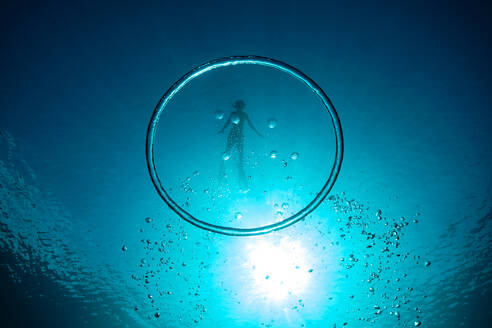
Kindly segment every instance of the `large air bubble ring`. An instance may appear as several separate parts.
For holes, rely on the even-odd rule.
[[[168,89],[155,108],[148,127],[146,142],[146,156],[149,173],[152,181],[159,195],[170,208],[183,219],[196,226],[206,230],[226,235],[239,236],[248,236],[264,234],[285,228],[304,218],[321,204],[332,188],[340,171],[343,157],[343,138],[341,124],[337,113],[329,98],[315,82],[297,69],[287,64],[270,58],[255,56],[234,56],[210,61],[193,69],[182,77]],[[187,84],[199,76],[216,69],[236,65],[243,65],[245,64],[266,66],[289,74],[302,82],[318,96],[331,117],[335,135],[336,148],[335,159],[330,169],[330,174],[324,185],[309,204],[293,215],[279,222],[254,228],[239,228],[216,225],[198,219],[179,206],[170,196],[159,177],[154,163],[154,136],[160,117],[170,100]]]

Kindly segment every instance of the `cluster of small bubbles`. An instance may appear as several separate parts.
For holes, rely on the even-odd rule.
[[[291,160],[297,160],[299,156],[300,155],[296,152],[293,152],[290,156]]]
[[[234,215],[234,217],[236,220],[240,220],[243,216],[244,215],[240,212],[236,212]]]
[[[276,127],[277,126],[277,122],[276,119],[272,118],[270,118],[269,120],[268,118],[267,124],[270,129],[272,129]]]
[[[341,253],[348,257],[340,257],[340,266],[342,270],[352,269],[344,276],[348,278],[350,272],[355,270],[358,274],[368,273],[367,279],[360,279],[359,287],[366,286],[367,296],[371,298],[380,297],[380,304],[368,309],[365,318],[359,319],[374,323],[378,320],[386,320],[380,314],[389,308],[394,310],[386,312],[395,320],[394,327],[408,324],[399,318],[411,308],[412,302],[416,302],[416,295],[413,291],[413,287],[405,285],[408,274],[404,272],[395,276],[400,271],[396,268],[400,265],[404,266],[406,261],[413,259],[412,267],[419,263],[420,257],[402,250],[401,241],[407,227],[411,221],[402,216],[394,218],[383,216],[383,210],[376,210],[374,215],[366,215],[369,208],[352,199],[347,199],[344,193],[337,195],[330,195],[328,198],[336,216],[337,226],[335,230],[338,241],[330,242],[331,246],[342,246],[344,250],[353,250],[349,253]],[[344,242],[350,240],[350,245],[344,245]],[[355,252],[363,252],[356,257]],[[428,260],[424,266],[431,265]],[[356,230],[359,234],[353,234]]]
[[[183,256],[184,252],[184,244],[188,239],[188,233],[180,226],[172,225],[168,223],[166,226],[167,230],[163,234],[163,239],[157,241],[155,237],[149,238],[141,238],[140,240],[146,253],[145,257],[141,257],[138,262],[139,273],[130,275],[132,279],[139,285],[137,286],[144,288],[146,297],[143,300],[147,305],[146,309],[138,312],[146,313],[149,320],[159,319],[161,316],[160,304],[169,302],[167,298],[172,297],[184,306],[194,305],[195,311],[182,311],[190,314],[190,322],[197,323],[203,319],[203,315],[206,311],[206,307],[202,304],[196,302],[207,303],[206,298],[200,296],[199,292],[202,273],[209,266],[202,261],[198,267],[193,269],[194,274],[198,274],[199,278],[194,280],[194,283],[186,276],[188,264],[182,260],[175,262],[176,256]],[[162,274],[167,274],[165,277],[173,279],[169,274],[175,274],[176,277],[184,280],[189,287],[188,296],[194,296],[194,300],[185,302],[183,290],[170,290],[174,286],[161,280]],[[153,234],[162,233],[158,227],[150,225]],[[135,311],[140,310],[140,305],[132,307]],[[200,241],[194,242],[198,246]],[[143,233],[143,228],[139,230]],[[143,221],[148,222],[146,218]],[[208,251],[206,255],[210,255]]]
[[[328,199],[334,211],[333,230],[328,231],[334,239],[329,245],[342,249],[340,260],[340,270],[345,273],[345,277],[362,274],[362,278],[355,281],[358,291],[346,296],[350,298],[361,299],[362,296],[371,300],[370,304],[365,305],[365,314],[360,316],[359,320],[370,322],[377,326],[376,322],[383,320],[392,320],[394,327],[406,326],[415,322],[415,327],[420,326],[419,315],[405,319],[406,313],[413,310],[417,295],[411,286],[405,285],[408,275],[399,269],[399,265],[405,261],[412,261],[412,266],[420,261],[420,257],[405,251],[401,243],[405,234],[405,228],[413,221],[402,217],[390,217],[386,212],[384,217],[382,211],[371,209],[353,199],[348,198],[343,194],[338,195],[330,195]],[[154,252],[158,249],[161,255],[156,257],[159,264],[159,270],[151,269],[150,264],[144,261],[139,264],[147,270],[142,277],[136,277],[144,287],[149,288],[156,285],[160,270],[174,273],[183,278],[188,270],[195,271],[192,262],[188,262],[190,268],[186,268],[186,263],[180,260],[175,263],[169,254],[181,253],[177,252],[179,241],[167,238],[161,242],[157,242],[153,240],[142,239],[146,249]],[[153,309],[150,313],[150,317],[159,310],[154,306],[154,301],[159,302],[159,297],[167,297],[169,289],[161,290],[158,295],[154,290],[146,289],[154,295],[150,302]],[[290,204],[286,203],[273,204],[274,210],[279,216],[288,210]],[[200,293],[200,286],[189,289],[188,295],[198,297]],[[180,290],[174,290],[173,298],[179,299]],[[186,236],[182,233],[177,234],[179,240],[186,240]],[[237,212],[233,215],[237,219],[242,218],[242,213]],[[297,303],[292,309],[296,311],[303,307]],[[311,273],[313,269],[302,267],[301,269]],[[208,267],[201,261],[200,270]],[[269,275],[265,275],[263,279],[274,279]],[[198,323],[198,318],[193,318],[194,323]],[[425,266],[429,266],[431,262],[425,262]],[[152,262],[148,254],[148,262]],[[172,229],[168,226],[170,234]],[[415,306],[415,311],[420,312]]]
[[[190,183],[191,179],[190,177],[187,177],[185,180],[181,181],[181,187],[184,192],[189,193],[193,192],[193,190]]]
[[[217,110],[215,113],[215,119],[218,120],[222,120],[224,117],[224,112],[220,110]]]
[[[222,157],[223,160],[226,161],[230,159],[230,154],[226,152],[226,153],[223,154]]]
[[[270,158],[274,159],[277,158],[278,152],[274,150],[273,149],[270,153]]]

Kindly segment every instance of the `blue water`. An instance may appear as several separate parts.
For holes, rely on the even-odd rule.
[[[491,318],[492,150],[490,132],[491,85],[490,4],[475,2],[295,2],[207,2],[82,4],[78,3],[3,4],[0,19],[2,38],[0,89],[0,257],[2,327],[486,327]],[[232,237],[204,231],[182,220],[161,200],[148,175],[145,153],[146,129],[155,106],[166,90],[186,72],[210,60],[233,55],[258,55],[274,58],[300,69],[324,89],[339,114],[343,128],[345,151],[341,171],[332,191],[315,211],[294,225],[264,236]],[[240,67],[208,73],[177,95],[160,122],[157,138],[156,164],[171,195],[185,210],[210,223],[245,228],[274,223],[300,210],[320,191],[334,159],[334,135],[329,116],[311,92],[295,80],[267,68]],[[243,99],[250,119],[263,138],[246,125],[244,133],[244,170],[248,178],[248,193],[241,192],[237,152],[225,164],[222,158],[229,130],[217,135],[237,99]],[[272,130],[267,124],[272,117],[278,124]],[[225,112],[222,120],[215,119],[218,110]]]

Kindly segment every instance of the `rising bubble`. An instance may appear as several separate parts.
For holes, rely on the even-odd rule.
[[[215,119],[218,120],[222,120],[224,116],[224,115],[223,111],[217,110],[215,113]]]
[[[272,118],[270,118],[267,122],[269,128],[272,129],[276,127],[277,126],[277,122],[276,119]]]

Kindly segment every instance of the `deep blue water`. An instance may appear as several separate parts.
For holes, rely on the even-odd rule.
[[[491,299],[492,206],[491,84],[490,4],[477,2],[457,3],[444,1],[380,2],[218,2],[117,3],[42,3],[4,4],[1,11],[0,118],[0,270],[2,327],[427,327],[486,327],[492,318]],[[345,151],[341,172],[330,194],[317,209],[297,224],[264,236],[235,237],[206,232],[182,220],[161,200],[148,175],[145,153],[146,130],[154,108],[167,89],[187,71],[210,60],[235,55],[268,56],[294,66],[314,80],[331,99],[343,126]],[[247,228],[276,222],[302,209],[323,186],[333,162],[335,146],[330,117],[313,93],[296,80],[272,69],[246,65],[206,73],[177,94],[161,118],[156,139],[156,166],[172,198],[187,211],[210,223]],[[242,193],[238,151],[222,160],[230,128],[218,135],[237,99],[244,99],[248,116],[263,137],[257,136],[246,123],[244,130],[244,168],[249,192]],[[274,118],[278,126],[269,129],[268,120]],[[217,110],[226,115],[218,121]]]

